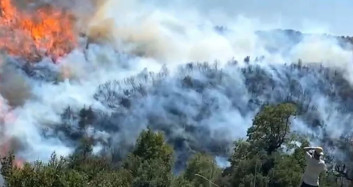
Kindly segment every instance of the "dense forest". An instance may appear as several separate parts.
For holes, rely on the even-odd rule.
[[[173,147],[166,142],[163,133],[148,129],[141,132],[132,151],[121,161],[115,162],[110,155],[93,155],[92,150],[92,138],[86,134],[81,140],[79,145],[73,154],[67,157],[57,157],[54,152],[48,163],[37,161],[33,163],[16,164],[16,159],[12,153],[1,159],[2,166],[1,170],[6,186],[29,186],[34,187],[55,186],[59,187],[70,186],[99,186],[103,187],[118,186],[164,187],[171,186],[245,186],[289,186],[298,186],[306,164],[303,147],[310,145],[307,138],[291,132],[291,122],[298,112],[298,107],[292,103],[283,103],[274,105],[266,105],[257,113],[251,126],[247,131],[247,138],[235,140],[231,157],[229,158],[230,166],[223,168],[217,166],[214,157],[203,152],[196,152],[190,157],[184,170],[178,174],[173,171],[175,161]],[[343,165],[338,165],[325,158],[329,170],[322,174],[320,180],[322,186],[339,186],[350,179]],[[80,120],[83,128],[87,120],[85,118]]]

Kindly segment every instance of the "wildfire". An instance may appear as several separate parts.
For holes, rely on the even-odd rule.
[[[51,57],[55,61],[60,57],[68,53],[76,46],[77,40],[74,30],[74,23],[73,16],[69,13],[62,10],[57,10],[50,6],[47,6],[39,8],[34,11],[19,11],[11,2],[11,0],[0,0],[0,49],[5,51],[9,54],[15,56],[19,56],[31,62],[36,62],[41,60],[45,56]]]
[[[15,116],[8,107],[5,102],[0,95],[0,132],[1,130],[0,137],[0,158],[7,156],[10,152],[14,151],[13,149],[15,144],[16,144],[13,138],[5,134],[6,130],[6,124],[10,124],[14,122],[15,120]],[[23,168],[24,160],[18,157],[17,156],[13,162],[13,164],[18,168]]]
[[[6,156],[10,153],[10,147],[12,146],[10,142],[10,141],[6,140],[8,141],[5,140],[5,142],[1,144],[0,145],[0,157],[2,158]],[[16,158],[13,161],[13,166],[18,167],[16,168],[22,169],[24,164],[24,160],[18,157],[14,157]]]

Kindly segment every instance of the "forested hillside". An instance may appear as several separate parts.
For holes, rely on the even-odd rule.
[[[230,61],[225,68],[218,68],[217,64],[191,63],[180,68],[177,74],[172,77],[165,68],[158,75],[145,72],[121,82],[108,82],[99,86],[94,98],[112,110],[110,114],[87,106],[77,112],[69,106],[63,111],[61,123],[51,130],[43,129],[44,136],[57,136],[70,145],[76,145],[74,153],[67,157],[56,157],[55,152],[48,163],[39,161],[32,163],[19,164],[12,154],[2,159],[2,174],[8,186],[195,186],[206,186],[210,183],[217,186],[298,186],[305,167],[304,152],[302,148],[317,143],[325,148],[325,160],[329,168],[328,172],[321,175],[321,186],[340,186],[342,181],[346,184],[352,178],[351,161],[350,155],[352,148],[349,134],[331,135],[332,128],[349,130],[351,106],[352,100],[350,96],[352,89],[339,71],[315,65],[303,65],[300,59],[297,64],[270,67],[250,64],[245,67],[239,67],[237,61]],[[247,122],[243,118],[253,111],[257,111],[249,123],[226,128],[233,132],[222,131],[212,135],[210,129],[218,125],[204,120],[215,114],[220,115],[231,109],[239,111],[239,116],[232,116],[234,123]],[[123,128],[136,128],[138,121],[131,120],[139,116],[148,121],[148,130],[142,130],[136,141],[125,132],[140,132],[127,130]],[[344,117],[337,126],[321,116],[321,110],[340,111],[340,115]],[[236,84],[238,76],[242,77],[243,84]],[[230,137],[226,134],[238,132],[239,136]],[[329,109],[322,105],[322,101],[329,102]],[[99,152],[94,150],[97,145],[101,147]],[[240,128],[246,128],[244,137]],[[167,84],[171,89],[164,89]],[[302,126],[303,122],[310,126]],[[195,98],[201,98],[195,103]],[[227,98],[227,103],[221,99]]]
[[[247,131],[247,138],[235,140],[231,157],[229,158],[230,166],[222,169],[217,165],[214,157],[204,152],[196,152],[190,157],[184,170],[178,174],[174,174],[175,158],[173,147],[167,143],[163,132],[155,132],[150,129],[141,132],[132,151],[124,159],[117,161],[109,154],[97,156],[92,153],[92,137],[85,135],[81,138],[80,143],[73,154],[67,157],[57,157],[54,152],[48,163],[44,163],[40,161],[18,165],[14,156],[10,154],[1,160],[1,173],[4,177],[6,185],[11,186],[85,186],[161,186],[264,186],[298,186],[306,164],[303,147],[310,145],[307,138],[291,132],[292,126],[291,120],[298,114],[298,106],[290,103],[264,106],[262,110],[256,115],[251,126]],[[322,186],[340,186],[343,179],[350,178],[337,165],[333,168],[333,162],[326,158],[328,166],[328,171],[322,174],[320,180]]]

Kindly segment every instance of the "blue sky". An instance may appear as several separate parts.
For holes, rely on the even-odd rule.
[[[154,0],[154,2],[160,5],[162,4],[172,8],[178,7],[193,8],[198,10],[206,15],[214,15],[221,12],[230,18],[238,15],[242,15],[249,18],[255,19],[265,24],[276,24],[283,28],[296,29],[304,31],[321,30],[334,34],[345,35],[353,35],[353,0],[173,0],[169,1],[161,0]]]

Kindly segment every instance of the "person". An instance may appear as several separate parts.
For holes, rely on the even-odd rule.
[[[322,160],[323,152],[323,151],[322,147],[305,147],[304,150],[305,150],[306,166],[305,171],[302,177],[301,187],[319,187],[319,177],[320,173],[327,170],[326,167],[324,160]]]

